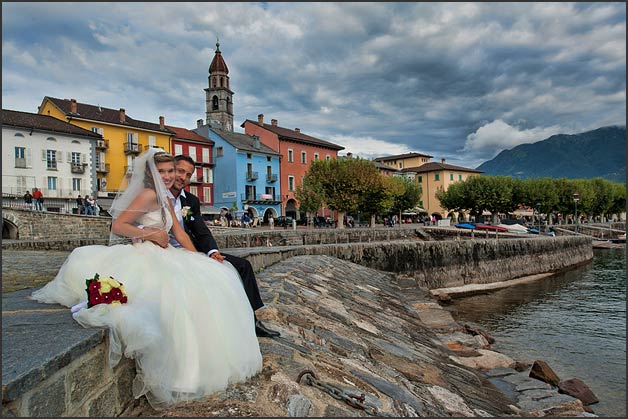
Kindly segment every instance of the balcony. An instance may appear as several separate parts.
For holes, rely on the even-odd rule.
[[[278,179],[278,175],[276,174],[267,174],[266,177],[267,182],[272,183],[272,182],[276,182]]]
[[[124,153],[127,154],[138,154],[142,151],[143,147],[141,144],[133,143],[125,143],[124,146]]]
[[[257,180],[259,176],[258,177],[258,172],[254,172],[250,171],[252,172],[247,172],[246,177],[247,181],[252,181]]]
[[[241,199],[243,203],[254,203],[272,205],[280,204],[281,202],[278,196],[271,194],[249,194],[245,193],[241,195]]]
[[[15,158],[15,167],[18,168],[27,168],[26,161],[24,158]]]
[[[85,168],[86,164],[78,163],[71,163],[71,173],[80,174],[84,174],[85,172]]]
[[[99,173],[108,173],[110,170],[110,164],[101,163],[97,163],[96,166],[96,171]]]
[[[189,181],[192,183],[204,183],[203,176],[199,176],[197,177],[191,177],[193,178]]]
[[[101,140],[97,140],[96,144],[96,148],[100,150],[107,150],[109,147],[109,140],[103,139]]]

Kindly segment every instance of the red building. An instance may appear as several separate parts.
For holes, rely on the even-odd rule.
[[[280,167],[280,181],[282,214],[299,219],[298,203],[294,196],[294,192],[298,186],[302,185],[302,180],[314,160],[337,158],[338,151],[344,149],[344,147],[301,133],[299,127],[292,130],[278,126],[277,120],[272,119],[270,124],[265,124],[263,120],[263,114],[259,114],[257,122],[248,119],[240,126],[244,128],[246,134],[259,137],[260,142],[281,154]]]
[[[214,143],[211,139],[203,137],[190,130],[183,128],[171,126],[166,127],[175,133],[171,140],[171,149],[175,156],[180,154],[189,156],[195,161],[196,165],[195,175],[193,175],[190,186],[185,189],[197,196],[202,204],[213,205],[214,200],[213,195],[213,170],[214,164],[212,158],[212,154]]]

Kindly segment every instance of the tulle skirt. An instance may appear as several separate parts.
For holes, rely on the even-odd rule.
[[[255,329],[253,314],[237,271],[226,261],[220,263],[203,254],[169,247],[165,249],[148,242],[130,245],[88,246],[75,249],[64,263],[54,280],[32,294],[32,298],[40,302],[61,304],[69,308],[87,299],[86,281],[97,273],[102,277],[110,276],[123,284],[129,301],[121,305],[102,304],[79,310],[72,315],[83,327],[107,327],[110,332],[109,364],[114,367],[123,355],[135,359],[137,374],[132,388],[135,398],[145,395],[154,408],[166,407],[182,401],[193,400],[224,389],[230,384],[243,381],[259,372],[263,364]]]

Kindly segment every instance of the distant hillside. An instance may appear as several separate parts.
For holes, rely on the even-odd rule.
[[[477,170],[483,171],[485,175],[504,175],[520,178],[550,177],[555,178],[590,178],[599,177],[612,181],[626,183],[626,126],[610,126],[574,135],[558,134],[536,143],[519,145],[509,150],[504,150],[494,158],[478,166]]]

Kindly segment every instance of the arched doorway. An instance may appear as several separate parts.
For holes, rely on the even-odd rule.
[[[19,231],[17,226],[12,222],[4,218],[3,217],[2,224],[2,239],[10,239],[14,240],[19,238]]]
[[[279,216],[278,215],[274,208],[267,208],[264,213],[263,218],[263,222],[264,224],[268,224],[269,217],[271,217],[271,215],[273,219],[275,219]]]
[[[298,214],[296,205],[296,201],[293,199],[289,199],[286,204],[285,211],[285,215],[291,217],[296,220],[298,219]]]

